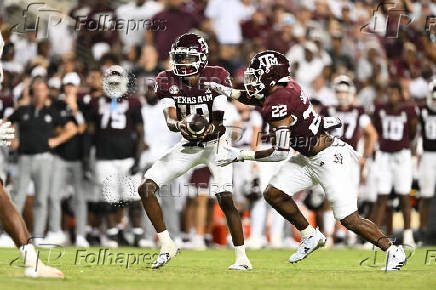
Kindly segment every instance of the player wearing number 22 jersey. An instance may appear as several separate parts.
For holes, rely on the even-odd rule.
[[[291,147],[299,153],[283,164],[279,170],[272,178],[264,194],[265,200],[301,232],[303,240],[296,252],[289,259],[290,263],[298,262],[325,243],[326,239],[319,230],[312,228],[299,210],[292,198],[293,194],[318,184],[322,186],[331,204],[335,216],[343,225],[384,250],[388,250],[391,254],[386,269],[397,270],[405,263],[405,255],[402,248],[393,246],[390,242],[371,221],[361,218],[357,211],[357,194],[353,179],[355,169],[358,165],[358,155],[351,146],[341,140],[330,136],[329,131],[342,125],[338,118],[319,116],[314,110],[309,99],[298,84],[289,77],[290,65],[285,56],[275,51],[265,51],[254,55],[244,75],[245,91],[240,91],[214,83],[207,83],[206,85],[241,102],[261,106],[262,117],[270,126],[275,137],[275,143],[271,149],[256,151],[241,150],[227,145],[228,156],[217,161],[220,166],[225,166],[233,162],[248,160],[263,162],[278,162],[286,159]]]
[[[226,216],[236,254],[236,261],[228,268],[232,270],[251,270],[251,264],[245,253],[244,240],[241,221],[232,199],[232,170],[228,168],[222,168],[216,165],[215,160],[224,144],[228,143],[223,124],[223,118],[227,103],[227,97],[203,86],[205,82],[214,81],[227,86],[231,86],[228,72],[220,66],[207,66],[208,46],[203,38],[193,33],[189,33],[180,36],[173,44],[170,53],[170,62],[172,66],[172,70],[162,72],[156,77],[155,92],[161,103],[168,127],[171,131],[181,132],[184,138],[157,161],[152,166],[145,174],[143,182],[138,190],[147,214],[156,230],[161,244],[160,256],[152,264],[152,268],[158,268],[163,266],[178,253],[178,248],[170,237],[162,218],[162,212],[155,195],[158,189],[164,190],[169,194],[178,190],[169,188],[168,183],[194,167],[201,164],[208,166],[213,176],[213,181],[209,186],[209,194],[215,195],[221,208]],[[185,117],[192,114],[202,115],[209,123],[205,134],[199,138],[189,135],[186,129]]]

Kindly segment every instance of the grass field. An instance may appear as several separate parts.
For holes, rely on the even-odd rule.
[[[409,259],[407,264],[401,271],[387,273],[379,270],[383,265],[384,253],[364,250],[347,249],[319,250],[307,259],[297,264],[292,265],[286,262],[292,250],[269,250],[247,251],[254,267],[252,271],[242,272],[225,270],[233,261],[233,250],[183,251],[166,266],[158,270],[151,270],[149,263],[152,254],[157,253],[157,249],[153,250],[130,248],[111,249],[107,251],[105,265],[103,265],[104,250],[100,251],[100,261],[98,261],[99,248],[92,248],[79,252],[74,248],[67,248],[57,251],[52,251],[50,255],[52,261],[65,275],[65,280],[34,279],[24,278],[21,260],[17,260],[11,267],[10,262],[19,256],[15,249],[0,249],[0,289],[128,289],[132,288],[141,289],[257,289],[341,289],[436,289],[436,248],[418,248]],[[43,261],[47,261],[49,249],[41,249],[40,255]],[[425,265],[427,249],[435,251],[428,252],[427,261],[433,256],[429,264]],[[136,263],[127,267],[126,262],[129,253],[130,265],[136,258]],[[58,258],[59,251],[64,251],[63,257]]]

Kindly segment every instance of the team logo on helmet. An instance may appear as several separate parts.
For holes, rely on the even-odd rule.
[[[271,53],[272,54],[267,54],[259,56],[260,67],[263,68],[264,68],[265,72],[269,72],[271,66],[274,65],[278,65],[278,59]]]
[[[275,51],[269,50],[256,54],[251,60],[249,66],[244,73],[244,85],[249,95],[259,99],[264,98],[270,88],[279,83],[287,83],[290,79],[290,64],[286,57],[282,54]]]

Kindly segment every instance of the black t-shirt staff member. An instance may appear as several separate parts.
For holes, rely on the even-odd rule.
[[[14,113],[8,119],[13,123],[18,124],[18,129],[19,139],[13,143],[19,154],[17,181],[17,191],[13,198],[18,209],[22,211],[24,204],[29,183],[33,179],[36,189],[33,210],[34,220],[33,237],[38,238],[42,238],[46,222],[48,198],[53,157],[50,153],[50,149],[64,142],[70,138],[76,133],[73,127],[69,124],[65,125],[58,112],[54,107],[50,105],[49,96],[49,90],[46,81],[42,78],[35,78],[32,83],[31,104],[18,107]],[[38,243],[39,239],[34,239],[34,243]]]
[[[54,148],[54,158],[52,168],[51,188],[49,198],[49,214],[50,218],[49,229],[49,233],[46,239],[46,243],[62,245],[66,242],[66,236],[61,230],[61,198],[60,193],[67,183],[67,178],[71,173],[71,178],[74,191],[73,199],[75,216],[77,221],[76,234],[76,246],[81,247],[88,247],[89,245],[84,236],[87,217],[87,207],[83,185],[83,170],[82,165],[83,155],[83,134],[87,126],[84,120],[83,106],[77,99],[77,91],[80,84],[80,79],[76,72],[66,73],[62,80],[64,94],[61,94],[57,99],[53,101],[53,105],[60,113],[61,118],[67,126],[77,133],[72,138],[65,142]]]

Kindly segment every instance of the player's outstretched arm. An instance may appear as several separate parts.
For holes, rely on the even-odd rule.
[[[204,82],[205,87],[207,87],[213,90],[219,94],[238,101],[245,104],[250,105],[260,105],[259,99],[255,98],[251,98],[247,92],[246,90],[242,90],[231,88],[215,82]]]
[[[279,162],[284,160],[288,157],[290,149],[290,125],[293,120],[294,119],[290,116],[283,119],[269,123],[275,138],[274,137],[273,147],[266,150],[252,151],[254,150],[240,150],[236,148],[229,146],[224,146],[224,150],[229,154],[223,159],[219,153],[216,161],[217,165],[222,167],[234,162],[249,160],[253,161],[266,162]]]

